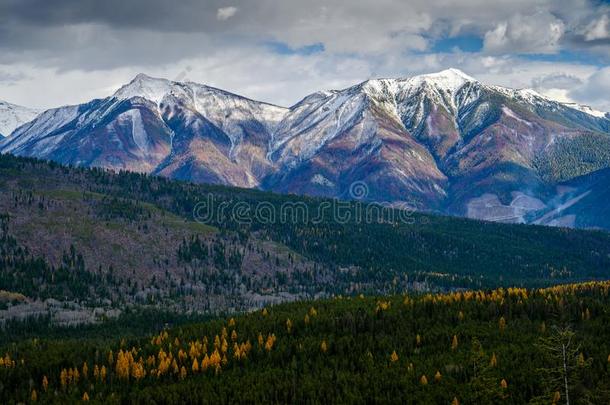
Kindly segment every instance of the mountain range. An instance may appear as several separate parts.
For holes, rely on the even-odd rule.
[[[64,164],[141,172],[199,183],[212,183],[290,193],[411,205],[420,210],[496,221],[610,229],[604,196],[609,188],[610,148],[610,115],[585,106],[557,102],[528,89],[515,89],[486,85],[456,69],[402,79],[371,79],[343,90],[323,91],[311,94],[289,109],[249,99],[215,88],[190,82],[176,82],[139,75],[108,98],[48,110],[13,131],[9,137],[0,141],[0,152],[52,160]],[[354,183],[364,187],[355,195]]]
[[[39,110],[29,108],[5,102],[0,100],[0,137],[5,137],[10,135],[15,129],[37,117],[40,112]]]

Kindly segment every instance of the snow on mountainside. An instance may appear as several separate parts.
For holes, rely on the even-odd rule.
[[[40,112],[40,111],[16,105],[2,101],[0,101],[0,136],[8,136],[17,128],[25,123],[34,119]]]
[[[108,98],[47,111],[0,142],[0,151],[55,160],[62,163],[139,171],[196,182],[216,183],[294,193],[350,198],[350,185],[356,181],[367,183],[367,200],[411,204],[418,208],[478,218],[525,223],[534,210],[542,211],[560,197],[554,194],[554,185],[610,166],[610,116],[585,106],[557,102],[529,89],[515,89],[486,85],[456,69],[448,69],[441,72],[397,79],[371,79],[345,89],[315,92],[289,108],[258,102],[210,86],[189,82],[176,82],[139,75]]]
[[[576,103],[564,103],[566,106],[580,111],[599,118],[609,118],[607,113],[597,110],[587,105],[580,104]]]

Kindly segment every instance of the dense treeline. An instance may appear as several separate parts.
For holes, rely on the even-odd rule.
[[[585,135],[579,136],[573,139],[557,141],[547,152],[536,161],[537,169],[543,179],[553,182],[564,181],[608,167],[608,162],[610,162],[610,139],[604,134],[591,133]]]
[[[245,315],[171,328],[147,338],[28,340],[5,346],[0,364],[0,402],[8,404],[33,401],[59,403],[82,401],[105,403],[365,403],[430,403],[459,404],[528,403],[563,404],[570,397],[573,404],[601,404],[610,402],[610,282],[594,282],[533,290],[513,288],[488,291],[466,291],[435,295],[374,297],[357,296],[280,305]]]
[[[111,273],[104,275],[86,271],[83,257],[71,246],[69,252],[63,252],[61,264],[57,267],[51,265],[43,258],[37,257],[31,254],[28,249],[20,245],[8,231],[10,215],[0,213],[0,289],[23,294],[29,297],[41,299],[53,298],[64,300],[72,300],[76,299],[85,300],[97,296],[109,297],[108,286],[118,284]]]

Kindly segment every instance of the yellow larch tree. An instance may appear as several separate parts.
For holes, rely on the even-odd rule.
[[[201,364],[201,369],[204,371],[206,371],[210,365],[210,359],[206,352],[203,358]]]
[[[500,331],[504,331],[506,327],[506,321],[504,317],[501,317],[499,320],[498,325],[499,323],[499,329]]]
[[[394,350],[391,355],[390,357],[390,361],[393,363],[397,362],[399,359],[399,358],[395,350]]]
[[[60,384],[62,388],[63,389],[65,389],[67,387],[68,383],[68,374],[66,370],[67,369],[62,369],[60,373]]]
[[[428,384],[428,380],[425,374],[421,376],[420,380],[420,384],[422,385],[426,385]]]
[[[100,379],[103,383],[105,381],[107,373],[107,370],[105,366],[103,365],[100,370]]]

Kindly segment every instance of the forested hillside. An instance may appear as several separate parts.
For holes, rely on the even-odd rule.
[[[273,306],[248,314],[166,329],[148,337],[101,338],[99,332],[84,332],[80,338],[33,339],[20,341],[4,347],[0,361],[0,402],[7,404],[31,402],[52,403],[73,403],[77,402],[155,404],[168,403],[310,403],[517,404],[564,404],[569,396],[572,404],[606,404],[610,399],[610,282],[593,282],[532,290],[514,288],[494,290],[380,297],[354,296]]]
[[[282,195],[229,187],[197,185],[134,173],[75,168],[5,155],[0,157],[0,260],[0,313],[3,319],[52,313],[58,323],[90,322],[116,316],[126,307],[150,306],[173,310],[213,313],[251,309],[275,302],[345,294],[395,293],[410,290],[450,290],[458,288],[493,288],[497,286],[537,286],[607,278],[610,274],[610,235],[604,232],[492,223],[429,215],[365,204]],[[261,217],[261,205],[274,213],[274,218]]]

